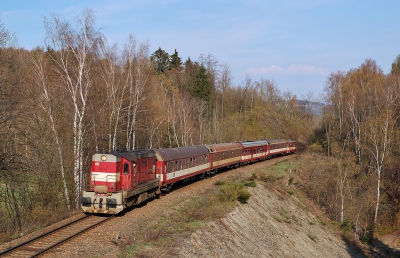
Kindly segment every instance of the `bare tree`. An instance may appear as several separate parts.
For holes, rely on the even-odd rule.
[[[143,43],[139,45],[138,49],[136,49],[136,40],[134,36],[130,34],[128,41],[125,45],[123,59],[125,63],[125,82],[127,89],[128,103],[126,107],[126,142],[125,144],[127,149],[135,149],[137,131],[137,125],[138,115],[140,111],[141,105],[149,96],[144,92],[149,89],[145,88],[150,84],[150,76],[152,73],[152,67],[148,61],[149,43]]]
[[[373,162],[377,176],[377,183],[376,202],[374,218],[374,222],[378,221],[377,220],[380,200],[381,190],[381,184],[383,169],[392,147],[393,146],[394,128],[398,118],[393,117],[393,105],[396,98],[391,94],[387,91],[385,107],[380,114],[381,115],[375,118],[371,118],[366,121],[366,135],[369,144],[366,144],[365,148],[371,153],[374,163]]]
[[[40,100],[38,102],[39,105],[43,110],[47,116],[54,139],[59,161],[62,183],[64,190],[64,195],[67,207],[70,209],[70,195],[68,190],[66,176],[65,177],[64,161],[61,143],[59,137],[59,133],[56,128],[56,122],[53,113],[53,103],[52,98],[55,96],[49,94],[49,87],[52,87],[48,85],[50,81],[47,76],[46,72],[45,63],[42,51],[36,50],[35,55],[31,60],[33,67],[33,72],[35,76],[35,82],[38,87],[42,92]]]
[[[83,148],[85,128],[85,116],[87,108],[89,93],[92,87],[93,79],[92,75],[95,68],[95,62],[98,51],[98,45],[103,37],[101,33],[95,30],[94,26],[95,18],[92,10],[86,8],[81,15],[75,17],[76,28],[68,21],[61,20],[58,16],[54,15],[51,20],[46,19],[45,24],[47,39],[47,45],[56,51],[57,55],[53,57],[53,68],[61,80],[61,89],[67,92],[71,101],[73,112],[72,126],[73,134],[73,153],[74,157],[73,164],[73,169],[76,197],[76,205],[78,208],[79,202],[79,197],[81,193],[83,181]]]
[[[127,84],[123,79],[122,65],[121,58],[117,45],[109,46],[105,43],[101,45],[101,49],[103,58],[101,63],[102,65],[102,71],[101,76],[105,84],[106,88],[106,93],[107,98],[104,104],[104,113],[107,113],[109,117],[108,128],[108,151],[115,151],[117,147],[117,135],[120,124],[121,114],[123,103],[126,93]]]

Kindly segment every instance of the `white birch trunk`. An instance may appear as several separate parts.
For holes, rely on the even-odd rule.
[[[56,56],[52,57],[53,59],[54,69],[60,77],[62,82],[62,86],[69,95],[73,109],[73,119],[72,124],[73,128],[73,171],[75,186],[75,197],[76,208],[80,206],[79,202],[82,189],[83,177],[83,173],[82,169],[83,163],[83,158],[84,120],[88,96],[90,90],[92,85],[92,71],[91,73],[92,64],[89,58],[97,55],[97,45],[102,36],[93,28],[94,22],[93,11],[86,10],[82,13],[82,17],[77,17],[76,22],[77,28],[73,28],[69,22],[61,21],[58,17],[54,16],[52,21],[46,23],[46,30],[49,42],[51,43],[56,51]]]
[[[64,196],[68,210],[70,210],[70,199],[66,181],[63,157],[60,143],[57,131],[55,127],[55,122],[53,116],[51,103],[47,88],[47,82],[48,80],[45,75],[42,56],[38,56],[38,59],[31,59],[34,66],[34,74],[36,75],[38,82],[38,86],[41,86],[43,90],[43,95],[44,101],[39,103],[41,107],[47,115],[50,121],[50,125],[55,141],[57,151],[60,165],[61,177],[63,187],[64,191]]]

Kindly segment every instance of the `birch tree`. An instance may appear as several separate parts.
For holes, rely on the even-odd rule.
[[[378,109],[375,117],[370,117],[365,123],[367,142],[365,148],[370,152],[377,177],[376,191],[376,201],[374,217],[374,222],[376,223],[378,217],[378,213],[381,193],[381,185],[382,175],[384,171],[384,166],[392,148],[394,135],[394,128],[397,122],[398,118],[394,116],[393,112],[395,105],[394,105],[397,100],[397,95],[393,93],[387,85],[383,85],[383,87],[376,86],[376,93],[380,92],[382,94],[380,100],[382,106]]]
[[[77,208],[79,205],[79,198],[81,193],[83,181],[83,160],[84,134],[86,129],[85,124],[85,116],[87,108],[89,93],[93,85],[93,75],[98,48],[98,44],[102,39],[102,34],[94,28],[95,18],[92,10],[86,8],[81,15],[75,17],[75,24],[64,20],[55,15],[50,19],[45,19],[46,39],[47,46],[55,50],[58,56],[52,59],[53,63],[53,68],[59,77],[61,82],[59,87],[67,93],[71,102],[73,117],[71,122],[73,134],[72,138],[73,146],[73,171],[75,187],[76,203]]]
[[[53,110],[53,99],[54,95],[48,92],[51,90],[51,86],[48,85],[50,81],[46,73],[46,65],[42,51],[36,50],[34,56],[31,60],[33,67],[33,72],[35,76],[35,82],[38,87],[41,91],[41,97],[38,102],[40,108],[44,111],[47,116],[54,139],[55,147],[57,151],[57,155],[59,160],[59,164],[64,196],[65,200],[68,210],[70,209],[70,196],[67,185],[67,181],[65,173],[64,164],[64,159],[59,134],[56,127],[56,121],[54,117]]]
[[[117,45],[109,46],[103,43],[101,48],[103,59],[101,63],[102,65],[102,71],[101,76],[106,87],[106,94],[107,98],[104,104],[104,110],[100,111],[108,114],[108,151],[115,151],[117,147],[117,135],[119,131],[120,122],[123,105],[124,97],[125,99],[127,85],[126,80],[123,79],[121,56]]]
[[[145,93],[150,83],[150,77],[152,73],[152,68],[151,64],[148,60],[149,44],[145,43],[139,44],[138,49],[136,46],[136,38],[132,35],[130,35],[128,40],[125,45],[123,59],[126,63],[124,68],[125,70],[125,82],[127,90],[127,94],[128,98],[126,108],[126,141],[125,145],[127,149],[136,149],[136,142],[138,122],[138,117],[141,106],[149,96]]]

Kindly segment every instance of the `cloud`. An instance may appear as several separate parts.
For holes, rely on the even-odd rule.
[[[275,65],[272,65],[267,67],[263,66],[260,68],[254,68],[252,67],[248,69],[247,70],[246,72],[253,75],[268,74],[285,73],[285,68],[280,67]]]
[[[292,64],[286,68],[275,65],[267,66],[268,67],[263,66],[259,68],[254,68],[252,67],[248,68],[246,72],[252,75],[271,75],[269,74],[276,75],[325,75],[331,72],[327,69],[310,65],[300,64]]]

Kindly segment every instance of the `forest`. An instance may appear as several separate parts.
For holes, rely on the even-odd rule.
[[[368,233],[367,229],[379,225],[396,228],[398,223],[400,193],[399,188],[399,163],[397,158],[400,151],[398,120],[400,110],[397,104],[400,91],[400,57],[395,58],[390,74],[384,74],[374,60],[368,59],[359,67],[346,72],[335,72],[327,79],[325,96],[318,98],[311,93],[301,96],[301,101],[290,92],[281,92],[273,80],[254,81],[249,75],[241,85],[233,85],[233,75],[228,64],[222,64],[211,54],[181,60],[176,48],[171,55],[160,47],[152,52],[149,42],[137,42],[135,35],[128,35],[123,46],[109,42],[96,25],[92,10],[85,10],[72,21],[55,16],[44,18],[46,36],[42,46],[29,51],[19,47],[17,37],[0,22],[0,171],[0,233],[2,242],[69,216],[78,211],[81,192],[86,186],[91,157],[94,153],[128,149],[143,149],[186,146],[213,143],[280,138],[296,140],[306,151],[322,157],[327,161],[315,171],[304,172],[310,177],[303,187],[309,196],[334,220],[352,225],[355,232]],[[323,114],[314,114],[313,109],[316,102],[323,103]]]

